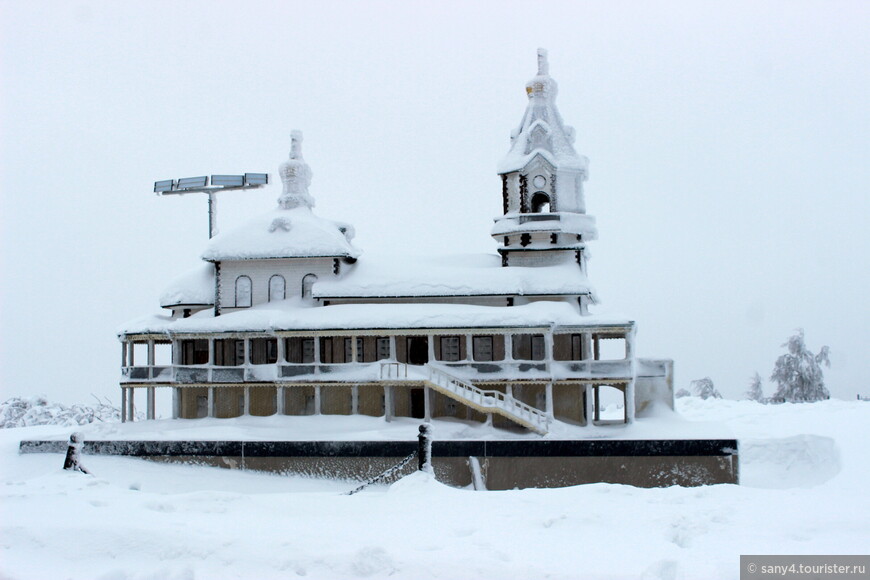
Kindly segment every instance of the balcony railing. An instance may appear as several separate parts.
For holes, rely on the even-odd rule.
[[[284,363],[227,367],[208,365],[140,366],[123,367],[121,383],[148,382],[190,384],[217,383],[270,382],[282,382],[355,381],[364,382],[380,380],[382,365],[390,365],[391,361],[382,361],[359,363]],[[437,362],[452,373],[469,380],[544,380],[630,378],[633,374],[631,360],[538,361],[513,360],[487,362],[477,361]]]

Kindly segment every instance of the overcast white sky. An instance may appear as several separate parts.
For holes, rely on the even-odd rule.
[[[0,169],[2,245],[0,252],[0,397],[43,393],[62,402],[83,402],[93,393],[118,399],[120,349],[114,333],[124,321],[158,309],[157,298],[168,280],[196,265],[206,239],[206,201],[198,196],[159,198],[151,193],[153,180],[211,173],[274,172],[288,154],[291,129],[302,129],[319,215],[354,223],[363,258],[399,249],[430,253],[495,252],[488,230],[501,208],[500,181],[494,170],[527,103],[523,83],[535,74],[537,46],[548,47],[562,117],[577,129],[577,150],[591,159],[586,208],[598,219],[600,238],[591,246],[590,277],[604,303],[638,321],[638,354],[675,359],[677,389],[708,375],[726,396],[740,397],[755,370],[767,378],[788,334],[803,326],[810,347],[831,346],[833,368],[826,374],[833,395],[849,399],[870,392],[868,283],[870,159],[870,2],[337,2],[24,2],[0,1]],[[224,230],[274,206],[280,187],[253,193],[226,193],[220,200],[219,227]]]

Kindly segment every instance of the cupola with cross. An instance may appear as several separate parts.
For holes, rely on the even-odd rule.
[[[585,243],[597,237],[594,217],[586,215],[583,182],[588,178],[588,159],[574,151],[574,129],[564,124],[556,106],[557,82],[550,77],[546,50],[538,49],[538,74],[526,84],[528,104],[520,125],[511,133],[511,148],[499,165],[498,172],[502,179],[503,215],[495,220],[492,235],[499,243],[503,266],[527,266],[550,265],[574,259],[585,273]]]

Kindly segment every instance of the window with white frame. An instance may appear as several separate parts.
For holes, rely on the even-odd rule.
[[[286,283],[284,277],[276,274],[271,277],[269,281],[269,289],[268,301],[284,300],[286,297]]]
[[[235,307],[252,307],[252,280],[247,276],[242,275],[237,278],[235,284]]]

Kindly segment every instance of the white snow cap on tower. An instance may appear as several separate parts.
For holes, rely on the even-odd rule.
[[[535,155],[540,155],[555,167],[566,169],[575,169],[585,172],[588,167],[588,158],[577,154],[573,147],[574,139],[574,129],[564,124],[555,104],[555,98],[558,92],[558,84],[549,75],[548,52],[540,47],[537,51],[537,75],[526,83],[526,90],[529,101],[521,123],[511,134],[511,149],[499,164],[498,173],[503,174],[523,169]]]
[[[279,174],[283,183],[283,192],[277,201],[282,209],[291,209],[302,206],[312,208],[315,204],[314,199],[310,195],[308,190],[312,177],[312,172],[302,155],[302,145],[303,137],[301,131],[295,130],[291,132],[291,149],[288,160],[281,164],[279,168]]]

